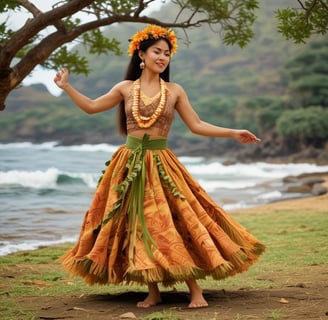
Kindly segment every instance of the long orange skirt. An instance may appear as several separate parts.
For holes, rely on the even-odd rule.
[[[96,190],[93,200],[85,216],[79,238],[75,246],[59,259],[68,273],[80,276],[89,284],[147,283],[152,282],[159,282],[166,286],[189,279],[203,279],[210,276],[218,280],[246,270],[256,261],[265,248],[255,237],[217,205],[186,169],[171,150],[167,148],[155,150],[140,147],[139,153],[123,144],[112,157]],[[134,185],[132,180],[143,174],[144,183]],[[142,203],[141,207],[134,193],[139,193]],[[140,168],[139,164],[144,167],[144,173]]]

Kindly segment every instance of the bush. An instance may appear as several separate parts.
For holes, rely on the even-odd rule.
[[[321,107],[307,107],[309,108],[294,110],[290,110],[283,112],[277,121],[277,130],[279,134],[288,140],[294,139],[296,143],[313,144],[317,146],[321,145],[328,137],[328,110]]]

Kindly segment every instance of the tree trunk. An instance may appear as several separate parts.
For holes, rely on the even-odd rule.
[[[1,111],[5,109],[5,102],[8,96],[12,89],[10,83],[11,83],[10,79],[12,70],[6,72],[2,72],[1,70],[0,77],[0,109]]]

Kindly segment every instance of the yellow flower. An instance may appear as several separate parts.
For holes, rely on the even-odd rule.
[[[130,41],[128,52],[128,53],[131,57],[135,51],[135,50],[139,50],[141,42],[150,39],[158,39],[163,38],[167,39],[170,43],[171,45],[171,49],[170,54],[172,57],[177,50],[177,41],[176,36],[173,30],[164,28],[156,25],[149,25],[143,30],[139,31],[133,35]]]

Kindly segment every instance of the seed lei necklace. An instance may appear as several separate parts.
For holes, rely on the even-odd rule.
[[[133,117],[141,128],[148,128],[152,126],[158,119],[162,114],[164,110],[166,104],[167,98],[167,89],[164,80],[160,78],[160,101],[154,112],[151,116],[142,116],[140,109],[140,101],[141,83],[139,78],[133,83],[133,96],[132,113]]]

